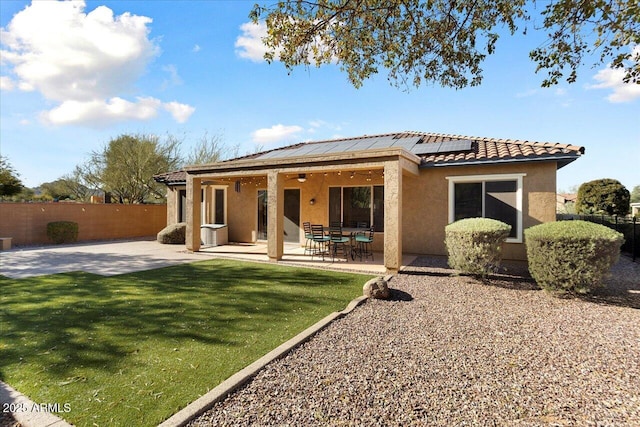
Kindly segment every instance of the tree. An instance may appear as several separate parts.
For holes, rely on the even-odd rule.
[[[6,157],[0,156],[0,197],[11,196],[15,195],[21,192],[23,187],[22,183],[18,177],[20,175],[16,173]]]
[[[164,186],[155,182],[153,176],[160,173],[177,169],[181,165],[182,161],[179,153],[180,141],[170,136],[163,142],[155,135],[125,135],[113,139],[100,151],[92,152],[89,161],[79,168],[82,178],[92,186],[99,188],[115,197],[121,203],[137,203],[154,202],[164,197]]]
[[[630,193],[619,181],[612,179],[600,179],[584,183],[579,187],[576,204],[576,211],[580,214],[603,214],[624,216],[629,213],[630,205]]]
[[[45,195],[57,200],[63,200],[67,199],[85,202],[88,202],[94,191],[89,188],[83,177],[81,168],[77,165],[74,172],[63,176],[52,182],[41,184],[40,188]]]
[[[227,146],[224,142],[224,137],[220,134],[213,135],[209,136],[208,133],[205,133],[184,160],[186,165],[199,165],[217,162],[227,158],[238,157],[239,145]]]
[[[635,0],[553,0],[542,2],[522,0],[480,0],[470,1],[448,0],[289,0],[277,2],[274,6],[255,5],[249,16],[256,24],[265,19],[269,33],[263,40],[268,49],[265,58],[270,62],[277,58],[290,70],[299,65],[320,65],[337,62],[355,87],[360,87],[365,80],[382,68],[387,69],[389,80],[398,86],[418,85],[429,82],[456,88],[479,85],[483,78],[481,64],[487,56],[494,52],[500,29],[505,28],[513,35],[524,24],[523,34],[529,31],[527,24],[534,22],[528,9],[535,10],[536,3],[543,3],[541,29],[547,32],[548,41],[531,52],[530,57],[537,65],[537,71],[548,71],[542,86],[557,84],[568,73],[566,80],[571,83],[577,79],[577,70],[587,56],[596,55],[595,64],[611,63],[612,68],[625,68],[625,82],[640,83],[640,49],[630,50],[640,43],[640,4]]]

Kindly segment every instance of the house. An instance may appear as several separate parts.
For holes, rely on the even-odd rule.
[[[187,167],[182,171],[158,175],[155,179],[168,185],[168,223],[187,221],[186,249],[197,252],[201,248],[200,223],[227,223],[229,241],[241,242],[266,240],[269,259],[276,261],[282,258],[284,241],[304,243],[303,222],[327,224],[331,221],[340,221],[346,226],[361,222],[376,228],[374,250],[383,251],[385,267],[391,273],[399,271],[403,253],[445,255],[445,226],[457,219],[482,216],[499,219],[513,226],[504,249],[505,259],[526,259],[526,250],[523,243],[523,229],[556,219],[556,171],[580,157],[585,148],[572,145],[413,132],[404,132],[300,143],[212,164]]]

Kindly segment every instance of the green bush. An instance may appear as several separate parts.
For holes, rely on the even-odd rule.
[[[185,222],[178,223],[172,224],[166,227],[157,234],[157,242],[164,244],[185,244],[186,226]]]
[[[498,268],[502,257],[502,244],[509,235],[511,226],[500,221],[486,218],[471,218],[459,220],[445,227],[445,242],[448,253],[448,262],[451,267],[464,273],[484,276]]]
[[[585,293],[603,285],[602,280],[619,258],[620,248],[624,240],[623,235],[603,225],[579,220],[554,222],[537,225],[525,230],[526,246],[530,273],[539,285],[546,290],[556,292],[566,292]]]
[[[78,237],[78,223],[69,221],[59,221],[55,222],[51,222],[47,224],[47,234],[48,238],[56,244],[60,244],[67,243],[76,242]]]

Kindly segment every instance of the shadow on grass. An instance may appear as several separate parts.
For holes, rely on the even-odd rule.
[[[292,315],[292,310],[313,311],[321,300],[324,306],[334,304],[336,310],[344,308],[345,296],[335,292],[336,274],[314,270],[270,268],[243,263],[220,261],[204,261],[155,270],[110,277],[105,277],[78,272],[18,280],[0,278],[1,295],[0,316],[3,326],[3,340],[8,344],[0,347],[1,365],[25,363],[35,358],[42,368],[63,378],[71,374],[79,366],[115,372],[126,359],[126,355],[137,353],[140,342],[173,340],[177,342],[197,341],[201,343],[234,346],[247,345],[239,340],[239,333],[259,335],[265,330],[265,322]],[[5,378],[6,370],[0,367],[0,380]]]

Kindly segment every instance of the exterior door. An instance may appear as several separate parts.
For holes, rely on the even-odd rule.
[[[300,243],[300,189],[285,189],[284,194],[284,242]],[[258,215],[257,228],[257,240],[267,240],[267,190],[258,190],[257,217]]]
[[[267,190],[258,190],[257,217],[257,240],[267,240]]]

